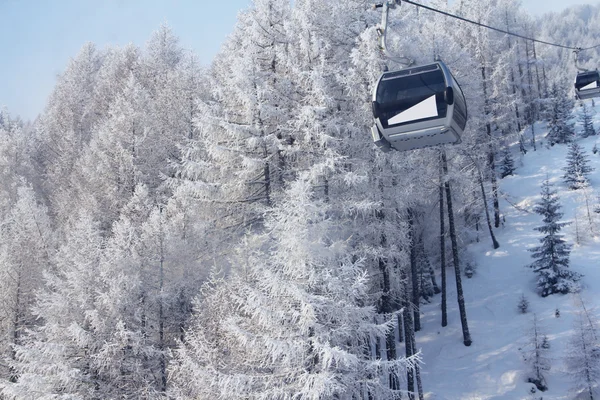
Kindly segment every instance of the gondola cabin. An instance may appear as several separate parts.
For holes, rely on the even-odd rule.
[[[587,99],[600,96],[600,74],[598,70],[588,71],[578,73],[576,78],[575,85],[576,98],[580,100]]]
[[[467,109],[463,92],[449,70],[443,62],[439,61],[428,65],[406,68],[398,71],[382,73],[374,89],[372,103],[374,122],[372,129],[373,140],[380,149],[387,152],[392,149],[404,151],[445,144],[459,144],[467,121]]]

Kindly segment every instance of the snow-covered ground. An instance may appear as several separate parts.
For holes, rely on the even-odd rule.
[[[542,331],[550,339],[552,367],[545,377],[550,390],[535,394],[545,400],[576,398],[576,394],[570,390],[571,383],[565,375],[564,358],[567,341],[573,330],[573,312],[577,307],[575,303],[576,295],[552,295],[543,299],[535,293],[535,273],[525,266],[532,262],[531,254],[527,249],[539,244],[540,233],[533,229],[541,224],[542,217],[533,212],[533,206],[540,199],[541,182],[548,176],[558,191],[565,221],[574,221],[575,212],[581,204],[579,191],[569,191],[561,178],[566,163],[567,145],[557,145],[549,148],[539,133],[537,138],[544,142],[535,153],[531,148],[514,175],[501,180],[501,210],[506,220],[503,227],[495,231],[501,248],[493,250],[489,237],[482,236],[482,242],[470,246],[470,252],[479,265],[476,274],[472,279],[463,278],[469,326],[473,342],[470,347],[463,346],[453,273],[448,269],[448,327],[442,328],[438,295],[432,304],[422,306],[422,331],[417,334],[417,346],[421,349],[424,363],[422,377],[427,399],[469,400],[482,399],[532,399],[530,392],[532,384],[525,381],[527,368],[520,349],[525,345],[532,326],[533,312],[537,315]],[[587,306],[596,316],[600,316],[600,239],[591,238],[587,242],[574,246],[571,255],[571,268],[584,275],[581,294]],[[578,141],[586,151],[595,171],[589,176],[594,202],[600,192],[600,152],[593,154],[592,149],[600,135]],[[517,302],[522,293],[530,300],[529,313],[519,314]],[[573,224],[562,230],[568,243],[575,244],[575,230]],[[594,120],[596,130],[600,129],[600,101],[596,101]],[[544,132],[545,127],[540,125],[535,131]],[[560,310],[560,318],[555,317],[555,309]],[[578,115],[580,109],[577,105],[573,114]],[[581,132],[581,126],[577,122],[576,131]],[[591,100],[585,102],[591,109]]]

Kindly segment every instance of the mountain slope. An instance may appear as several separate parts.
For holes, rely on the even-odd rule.
[[[536,152],[529,150],[515,175],[503,178],[500,187],[505,224],[495,232],[502,247],[493,251],[489,237],[482,235],[482,242],[470,246],[469,250],[477,264],[477,271],[472,279],[463,279],[469,322],[473,343],[469,348],[463,346],[453,275],[448,269],[448,326],[442,329],[438,296],[432,304],[423,306],[422,330],[417,336],[417,345],[423,354],[423,384],[429,399],[508,399],[532,399],[530,392],[532,384],[526,382],[527,365],[523,361],[521,349],[525,344],[532,325],[533,313],[537,314],[542,330],[550,338],[552,367],[545,377],[550,390],[536,395],[545,399],[572,399],[576,394],[570,391],[571,384],[565,376],[563,359],[567,341],[573,329],[573,311],[577,308],[574,301],[578,295],[552,295],[543,299],[535,293],[535,273],[525,266],[533,261],[527,249],[538,245],[541,234],[533,229],[541,224],[543,218],[533,212],[533,206],[538,201],[541,183],[547,176],[558,191],[565,221],[573,222],[576,210],[581,204],[579,191],[569,191],[561,179],[566,161],[567,145],[548,146],[543,139]],[[598,315],[600,284],[600,239],[591,238],[579,245],[574,245],[571,255],[571,268],[584,275],[581,294],[588,308]],[[597,203],[597,195],[600,191],[600,153],[593,155],[592,150],[599,136],[578,140],[587,153],[594,171],[590,176],[593,202]],[[520,315],[516,305],[522,293],[530,300],[529,313]],[[575,244],[575,223],[562,230],[568,243]],[[600,126],[600,106],[595,108],[594,123],[597,130]],[[535,131],[540,132],[546,127],[540,124]],[[555,309],[560,309],[560,318],[555,317]],[[581,111],[576,107],[574,116]],[[582,128],[577,123],[576,132]]]

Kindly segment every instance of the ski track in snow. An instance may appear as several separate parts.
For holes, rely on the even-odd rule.
[[[489,234],[481,233],[481,242],[470,246],[469,250],[477,264],[477,271],[472,279],[463,278],[468,321],[473,343],[470,347],[464,347],[456,297],[456,287],[452,269],[447,269],[448,287],[448,327],[441,328],[440,295],[436,296],[431,304],[422,305],[422,330],[417,333],[417,347],[421,349],[423,361],[422,377],[426,398],[432,400],[505,400],[532,399],[529,390],[534,385],[526,382],[527,366],[523,360],[520,348],[525,345],[532,323],[533,313],[537,314],[542,332],[550,338],[552,367],[545,375],[549,391],[535,393],[544,400],[575,399],[577,394],[570,391],[571,383],[564,375],[563,359],[567,340],[572,330],[574,303],[574,295],[552,295],[543,299],[535,293],[535,273],[527,265],[533,261],[527,249],[538,245],[541,234],[532,228],[542,224],[542,217],[532,211],[540,196],[541,182],[548,176],[557,189],[564,215],[562,220],[572,222],[578,203],[579,192],[568,190],[561,177],[566,163],[567,145],[556,145],[549,148],[540,132],[545,132],[545,124],[537,124],[536,128],[538,144],[537,152],[529,149],[515,175],[499,180],[501,193],[508,195],[510,202],[530,212],[520,211],[501,197],[501,211],[506,219],[504,226],[494,230],[501,247],[493,251]],[[572,270],[584,274],[582,296],[589,310],[600,316],[600,239],[591,239],[584,243],[573,247],[570,260]],[[600,153],[592,154],[592,147],[600,139],[600,135],[579,140],[595,170],[589,176],[594,200],[600,193]],[[520,314],[516,306],[522,292],[530,302],[528,314]],[[568,243],[575,244],[574,223],[561,230]],[[593,118],[596,131],[600,130],[600,101],[597,101]],[[513,148],[515,165],[519,165],[517,144]],[[581,132],[581,124],[574,119],[576,133]],[[560,311],[560,318],[554,317],[557,307]],[[575,106],[574,115],[579,115],[579,107]],[[591,99],[585,102],[591,110]]]

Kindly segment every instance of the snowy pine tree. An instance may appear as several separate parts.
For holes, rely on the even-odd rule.
[[[534,228],[545,235],[540,241],[541,245],[530,250],[535,261],[529,265],[538,275],[537,287],[540,295],[544,297],[554,293],[568,293],[573,291],[573,285],[581,276],[576,273],[568,270],[571,245],[566,244],[559,232],[567,223],[558,222],[563,215],[560,211],[559,199],[549,181],[545,180],[542,184],[541,200],[537,204],[533,211],[543,216],[544,225]]]
[[[509,148],[504,148],[501,162],[500,166],[500,170],[501,178],[503,178],[510,175],[514,175],[513,174],[515,170],[515,167],[513,158]]]
[[[549,121],[548,126],[549,129],[547,137],[551,145],[571,142],[574,137],[573,125],[568,121],[572,107],[572,102],[563,91],[558,88],[558,85],[554,84],[550,93],[551,101],[548,113],[548,117]]]
[[[587,181],[587,177],[594,169],[589,166],[589,161],[585,152],[581,146],[576,143],[569,144],[569,149],[567,157],[567,166],[562,170],[566,172],[563,176],[564,181],[565,181],[570,189],[575,190]]]
[[[522,294],[518,302],[517,307],[520,313],[524,314],[527,313],[529,306],[529,302],[527,298],[526,298],[524,294]]]
[[[594,128],[593,123],[592,116],[589,109],[585,103],[583,103],[582,111],[579,117],[579,121],[582,125],[582,131],[581,136],[584,138],[598,134]]]

